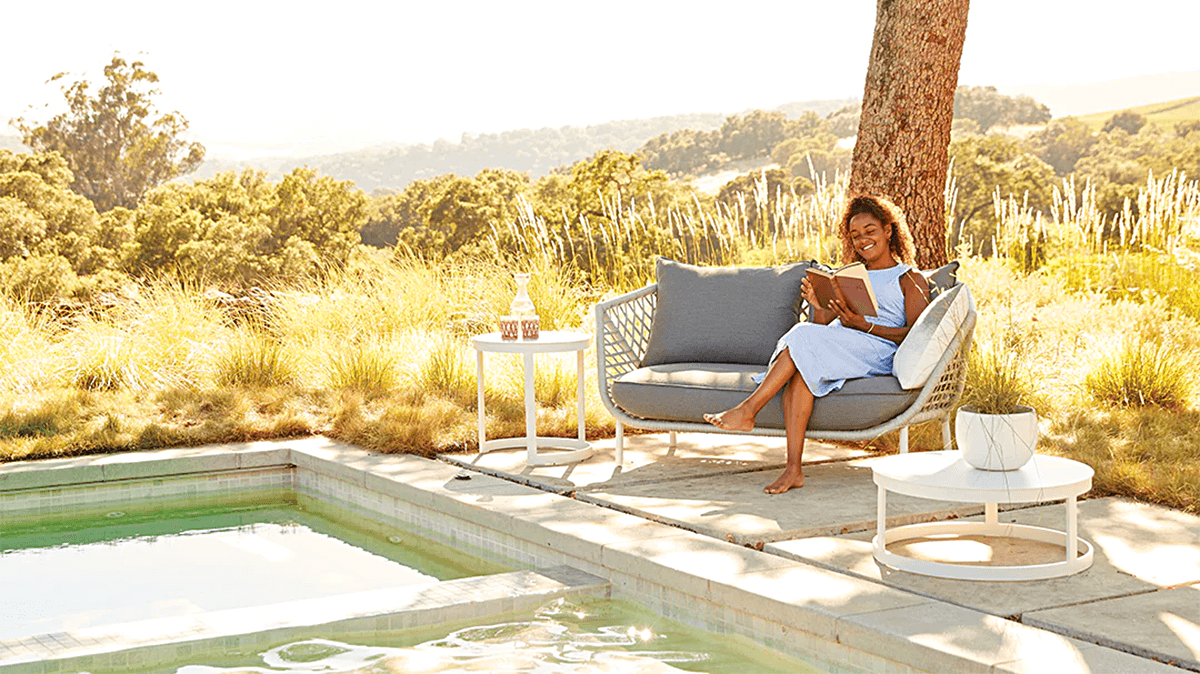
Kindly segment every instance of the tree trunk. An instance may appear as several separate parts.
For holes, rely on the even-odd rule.
[[[946,237],[945,186],[954,97],[967,22],[969,0],[878,0],[876,25],[863,98],[862,112],[853,157],[850,185],[850,194],[881,194],[892,198],[906,213],[916,247],[918,267],[929,269],[947,263]]]

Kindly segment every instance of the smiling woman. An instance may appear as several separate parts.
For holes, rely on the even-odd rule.
[[[902,211],[888,199],[876,196],[861,196],[850,199],[839,227],[844,261],[864,263],[878,302],[878,316],[869,317],[853,312],[836,284],[837,298],[831,302],[831,309],[822,309],[807,278],[802,283],[802,295],[813,309],[813,323],[798,323],[779,340],[766,373],[756,380],[760,384],[746,400],[724,413],[705,415],[705,419],[721,429],[745,432],[753,429],[758,412],[782,389],[787,441],[787,464],[782,476],[764,488],[768,494],[779,494],[804,485],[801,461],[806,431],[815,399],[840,389],[847,379],[890,374],[897,347],[930,300],[927,282],[912,267],[913,243]]]

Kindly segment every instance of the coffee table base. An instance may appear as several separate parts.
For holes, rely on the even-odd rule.
[[[527,455],[526,464],[534,466],[553,466],[579,462],[591,457],[595,451],[590,442],[567,438],[538,436],[533,438],[535,449]],[[516,449],[528,450],[530,438],[519,437],[485,441],[478,452],[482,454],[497,450]],[[552,453],[542,453],[536,450],[557,450]]]
[[[915,559],[887,551],[886,544],[921,538],[951,536],[987,536],[1022,539],[1061,546],[1066,550],[1070,542],[1068,534],[1060,531],[1027,525],[956,521],[913,524],[884,531],[885,545],[879,545],[878,535],[872,539],[875,560],[891,568],[923,575],[962,580],[995,581],[1017,581],[1056,578],[1078,573],[1090,567],[1093,561],[1093,546],[1081,537],[1076,539],[1081,553],[1075,559],[1045,564],[1002,566],[971,565]]]

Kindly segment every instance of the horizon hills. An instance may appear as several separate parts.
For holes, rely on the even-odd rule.
[[[558,166],[568,165],[607,147],[631,153],[655,136],[683,129],[706,131],[719,128],[726,118],[755,110],[750,108],[738,111],[687,113],[611,121],[590,125],[512,129],[494,133],[463,132],[458,140],[441,138],[425,143],[403,143],[384,140],[354,147],[332,147],[322,139],[278,145],[211,141],[193,129],[189,137],[205,144],[209,152],[205,162],[189,179],[205,179],[221,172],[249,168],[265,169],[274,179],[304,164],[339,179],[353,179],[363,190],[404,187],[394,181],[400,173],[416,180],[450,172],[472,175],[480,169],[453,161],[430,161],[428,166],[418,166],[420,158],[455,152],[467,144],[475,145],[472,154],[478,154],[480,144],[494,151],[496,163],[490,167],[529,171],[535,178]],[[1126,109],[1148,106],[1200,95],[1200,70],[1114,79],[1109,81],[1060,85],[994,85],[1000,93],[1012,96],[1027,95],[1048,106],[1053,117],[1102,117]],[[808,110],[823,117],[843,106],[860,102],[858,97],[787,102],[766,111],[781,111],[794,119]],[[27,151],[15,133],[0,133],[0,149]],[[535,156],[512,166],[506,160],[513,146],[522,146],[522,154]]]

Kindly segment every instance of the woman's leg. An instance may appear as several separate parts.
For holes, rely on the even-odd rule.
[[[807,426],[812,412],[814,397],[799,372],[795,372],[783,393],[783,407],[787,439],[787,461],[783,474],[772,483],[763,488],[767,494],[782,494],[790,489],[802,487],[805,482],[801,464]]]
[[[734,431],[749,431],[754,428],[756,414],[798,373],[787,348],[784,348],[775,359],[762,382],[758,386],[744,401],[733,408],[717,414],[705,414],[703,419],[722,429]]]

